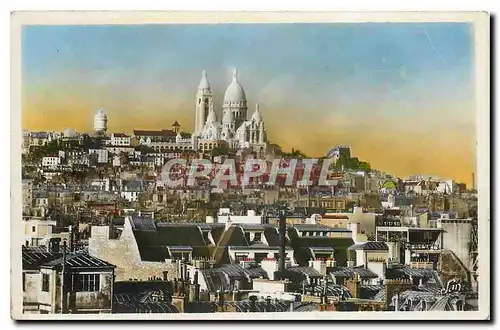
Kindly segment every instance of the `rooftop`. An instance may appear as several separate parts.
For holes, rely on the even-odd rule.
[[[366,243],[361,243],[355,244],[349,247],[348,250],[372,250],[388,251],[389,248],[385,242],[364,242]]]
[[[74,268],[111,269],[115,268],[115,266],[102,260],[92,256],[86,253],[75,253],[73,254],[68,254],[66,257],[66,267]],[[62,267],[63,263],[63,256],[45,263],[40,267],[47,268],[54,268],[58,269]]]
[[[137,136],[163,137],[175,137],[177,134],[172,130],[164,129],[159,131],[153,130],[133,130],[134,135]]]

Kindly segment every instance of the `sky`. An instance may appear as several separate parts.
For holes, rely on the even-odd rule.
[[[102,108],[108,113],[108,131],[130,133],[134,129],[168,129],[176,119],[183,131],[192,132],[194,125],[195,97],[202,70],[206,70],[212,88],[217,115],[221,118],[221,104],[225,89],[230,82],[233,68],[238,68],[240,82],[247,94],[249,118],[258,102],[270,139],[287,150],[295,148],[310,156],[324,156],[331,147],[341,144],[350,145],[353,155],[371,163],[372,167],[402,177],[412,174],[437,175],[445,179],[452,178],[470,185],[475,167],[475,115],[473,36],[472,27],[465,23],[311,23],[307,24],[243,24],[179,25],[25,26],[22,33],[22,127],[28,130],[62,130],[69,127],[83,132],[92,130],[94,112]]]

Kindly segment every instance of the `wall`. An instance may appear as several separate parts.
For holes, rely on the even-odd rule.
[[[380,251],[374,251],[356,250],[356,266],[364,265],[368,263],[370,259],[383,259],[386,263],[388,256],[388,252]]]
[[[53,313],[55,312],[53,304],[56,298],[56,286],[57,286],[55,274],[56,273],[49,269],[41,269],[40,272],[38,286],[37,295],[38,297],[38,301],[40,305],[40,310],[44,310]],[[49,290],[48,292],[42,291],[42,274],[49,274],[50,277]]]
[[[373,272],[378,275],[379,278],[385,278],[385,276],[386,262],[368,262],[367,264],[367,268]]]
[[[287,284],[289,284],[285,281],[274,281],[263,279],[254,279],[253,282],[253,290],[256,291],[263,293],[276,293],[280,292],[280,293],[288,291],[287,290]]]
[[[467,268],[469,265],[469,250],[471,227],[471,222],[466,220],[457,220],[460,221],[464,221],[463,223],[453,222],[450,223],[444,222],[441,223],[442,229],[444,230],[443,235],[443,248],[451,250],[460,260]]]
[[[352,213],[334,213],[334,215],[339,216],[347,216],[349,219],[321,219],[320,223],[329,226],[335,227],[336,224],[338,227],[347,228],[349,223],[359,223],[359,232],[375,234],[375,213],[364,213],[362,207],[355,207]]]
[[[131,279],[146,280],[151,277],[163,277],[163,271],[169,271],[169,278],[173,278],[175,271],[175,265],[162,262],[155,262],[141,261],[138,247],[128,218],[126,218],[121,236],[117,239],[109,239],[109,227],[105,226],[93,226],[91,230],[91,236],[89,240],[89,254],[93,256],[108,262],[116,266],[115,273],[116,277],[115,281],[123,281]]]
[[[111,312],[113,279],[113,274],[111,271],[100,273],[100,287],[98,292],[76,292],[71,294],[70,301],[71,311],[76,312],[86,310],[95,310],[106,311]],[[81,272],[91,274],[89,273],[95,274],[95,272]]]
[[[25,288],[23,292],[23,305],[28,304],[25,306],[23,306],[23,310],[28,309],[38,309],[38,300],[39,292],[41,289],[41,276],[38,271],[28,272],[24,272]],[[28,305],[33,304],[33,307]]]
[[[251,214],[249,215],[242,216],[238,216],[230,215],[231,216],[223,215],[218,215],[217,218],[217,222],[220,223],[228,223],[228,219],[230,219],[230,223],[234,223],[253,224],[261,224],[263,218],[259,215],[255,215]],[[249,213],[252,211],[248,211]]]
[[[236,247],[228,247],[228,252],[231,260],[235,260],[235,254],[247,254],[247,258],[251,259],[255,259],[255,254],[262,254],[267,253],[267,257],[265,258],[274,258],[275,254],[279,253],[279,249],[278,248],[274,249],[254,249],[243,247],[240,248]],[[292,261],[294,257],[293,253],[293,249],[286,249],[285,252],[285,258],[290,258]]]

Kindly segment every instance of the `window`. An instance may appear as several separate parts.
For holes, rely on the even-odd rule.
[[[100,274],[73,274],[73,290],[77,292],[92,292],[99,291],[100,287]]]
[[[36,231],[36,227],[34,226],[32,226],[32,232],[35,232]]]
[[[49,274],[42,274],[42,291],[45,292],[49,292],[50,280]]]
[[[263,234],[259,233],[255,233],[254,240],[255,241],[261,241],[261,235]]]
[[[26,278],[25,273],[22,273],[22,286],[23,292],[26,291],[26,284],[25,286]]]

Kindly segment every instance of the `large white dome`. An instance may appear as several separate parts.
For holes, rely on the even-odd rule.
[[[244,90],[242,86],[239,84],[237,71],[236,68],[233,72],[233,78],[231,83],[227,88],[224,95],[224,102],[235,102],[246,101],[246,95]]]

